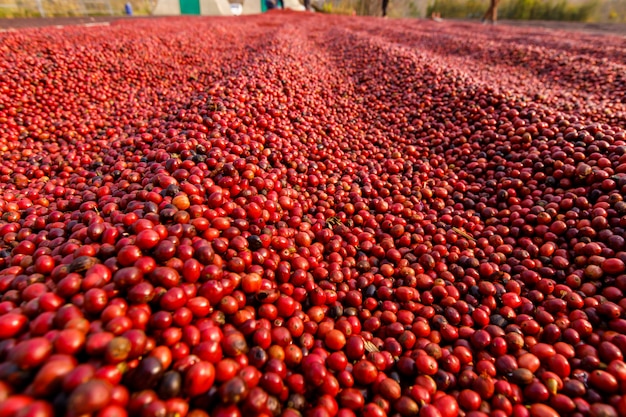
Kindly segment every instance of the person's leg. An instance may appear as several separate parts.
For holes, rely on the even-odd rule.
[[[488,18],[490,13],[491,7],[489,7],[481,19],[481,22],[485,23]]]
[[[492,22],[493,23],[495,24],[497,20],[498,16],[498,6],[499,0],[492,0],[493,7]]]
[[[490,3],[490,5],[488,9],[485,13],[482,19],[483,24],[486,20],[493,21],[493,10],[494,4],[493,0],[491,0]]]
[[[309,0],[304,0],[304,4],[305,8],[306,11],[310,11],[311,9],[311,1]]]
[[[390,0],[382,0],[382,15],[384,18],[387,14],[387,9],[389,1]]]

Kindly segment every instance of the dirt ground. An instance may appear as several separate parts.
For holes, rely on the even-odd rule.
[[[524,21],[504,20],[498,23],[504,25],[516,26],[535,27],[547,29],[581,31],[595,33],[608,33],[622,36],[626,36],[626,24],[608,23],[589,23],[571,22],[549,21]]]
[[[55,18],[28,18],[0,19],[0,30],[7,30],[25,28],[52,26],[83,25],[99,25],[114,22],[119,20],[136,19],[143,19],[147,17],[129,17],[117,16],[115,17],[106,16],[102,17]],[[545,29],[566,30],[581,31],[600,34],[604,33],[617,35],[626,37],[626,24],[610,24],[569,22],[549,21],[525,21],[503,20],[498,22],[499,25],[505,25],[527,27],[535,27]],[[158,19],[156,16],[151,18]]]
[[[35,18],[20,18],[0,19],[0,29],[8,30],[12,29],[31,28],[53,26],[86,25],[87,24],[105,24],[122,19],[133,19],[126,17],[115,17],[105,16],[103,17],[75,17]]]

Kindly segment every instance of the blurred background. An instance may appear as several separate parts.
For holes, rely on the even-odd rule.
[[[626,0],[501,0],[498,13],[501,20],[554,20],[599,23],[607,22],[618,23],[626,23]],[[128,4],[132,10],[132,14],[137,16],[153,14],[158,2],[162,0],[0,0],[0,18],[25,17],[60,17],[111,16],[128,14]],[[479,19],[488,7],[489,0],[390,0],[388,11],[389,17],[426,18],[437,12],[445,19]],[[370,16],[381,16],[381,0],[311,0],[315,12],[351,15]],[[262,4],[263,0],[230,0],[230,3],[258,2]],[[259,9],[266,10],[263,4]]]

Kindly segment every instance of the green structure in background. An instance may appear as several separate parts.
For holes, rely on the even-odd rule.
[[[201,13],[200,4],[200,0],[179,0],[181,14],[186,15],[200,15]]]
[[[267,10],[267,5],[265,0],[260,0],[261,6],[261,12],[266,12]]]

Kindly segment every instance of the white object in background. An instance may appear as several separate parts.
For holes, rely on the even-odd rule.
[[[241,15],[243,11],[243,7],[241,4],[237,3],[231,3],[230,6],[231,11],[234,16],[239,16]]]
[[[283,0],[285,8],[286,9],[290,9],[296,11],[304,11],[306,10],[304,6],[304,5],[301,4],[299,0]]]

